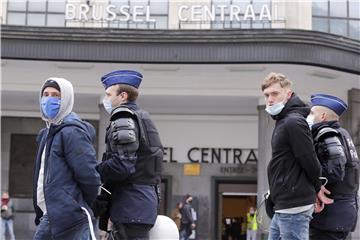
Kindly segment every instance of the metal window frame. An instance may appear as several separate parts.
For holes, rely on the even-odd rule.
[[[7,4],[7,10],[6,23],[8,23],[8,14],[11,13],[21,13],[25,14],[25,26],[33,26],[28,24],[28,15],[31,14],[44,14],[45,16],[45,24],[41,26],[46,27],[48,27],[48,16],[49,14],[54,15],[63,15],[66,13],[64,12],[60,12],[48,11],[49,4],[49,0],[46,0],[45,3],[45,11],[30,11],[29,8],[29,2],[32,0],[26,0],[25,10],[24,11],[16,10],[9,10],[9,4]],[[66,22],[64,18],[64,27],[66,26]],[[69,0],[65,0],[65,4],[67,1]]]
[[[327,33],[331,33],[330,28],[331,27],[330,20],[346,20],[346,33],[345,37],[347,37],[351,38],[350,33],[350,21],[359,21],[360,23],[360,18],[358,18],[350,17],[350,1],[348,0],[346,0],[345,5],[346,3],[346,17],[342,17],[332,16],[330,14],[330,0],[327,0],[327,14],[326,16],[322,16],[314,14],[312,14],[312,19],[316,18],[321,19],[326,19],[327,25]],[[311,6],[314,6],[314,2],[312,3],[313,5]],[[312,29],[315,30],[319,30],[317,29]]]

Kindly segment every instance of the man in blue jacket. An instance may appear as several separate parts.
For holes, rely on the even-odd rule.
[[[154,224],[157,216],[157,211],[159,204],[159,186],[161,179],[161,173],[163,157],[163,148],[157,130],[148,113],[140,109],[136,103],[138,95],[138,88],[142,79],[142,75],[136,71],[124,70],[118,70],[105,75],[101,78],[102,83],[105,88],[105,97],[103,103],[106,110],[111,116],[109,125],[106,134],[106,151],[104,155],[103,160],[97,167],[105,187],[109,192],[103,191],[98,200],[102,201],[108,198],[109,204],[106,213],[100,217],[101,229],[107,230],[107,220],[109,217],[113,224],[112,235],[114,239],[149,239],[149,231]]]
[[[38,146],[34,171],[33,186],[33,201],[36,214],[35,221],[37,228],[33,239],[39,240],[56,239],[68,239],[77,240],[90,239],[92,211],[90,207],[96,198],[100,184],[100,177],[95,168],[97,163],[96,154],[92,143],[95,136],[95,130],[91,125],[83,121],[72,111],[74,100],[73,86],[70,82],[62,78],[49,78],[42,87],[40,94],[40,106],[42,117],[46,124],[46,128],[40,130],[37,140]]]

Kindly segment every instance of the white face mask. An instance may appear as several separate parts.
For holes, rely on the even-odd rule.
[[[110,115],[113,109],[111,101],[105,98],[103,100],[103,104],[106,111],[107,111]]]
[[[311,129],[314,124],[314,115],[308,115],[306,119],[307,122],[310,128]]]
[[[265,111],[271,115],[275,116],[276,115],[277,115],[282,111],[285,106],[286,105],[282,102],[280,102],[273,105],[269,106],[266,107]]]

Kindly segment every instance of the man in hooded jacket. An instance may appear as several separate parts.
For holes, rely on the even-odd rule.
[[[262,90],[265,98],[266,106],[266,110],[276,122],[271,141],[272,151],[272,157],[267,169],[270,192],[270,198],[274,205],[275,214],[272,218],[269,236],[269,240],[304,240],[309,239],[309,225],[317,196],[325,204],[329,204],[333,201],[327,198],[324,193],[329,193],[321,184],[320,180],[321,172],[320,164],[316,157],[311,134],[306,118],[311,109],[291,90],[291,81],[286,78],[283,74],[277,73],[270,73],[265,79],[262,85]]]
[[[40,91],[40,107],[42,118],[46,124],[46,128],[40,130],[37,140],[38,146],[34,170],[33,185],[33,202],[36,214],[35,222],[37,228],[33,239],[39,240],[56,239],[69,239],[76,240],[90,239],[91,219],[93,214],[90,207],[96,198],[100,184],[100,177],[95,168],[97,163],[96,154],[92,144],[95,136],[95,130],[90,124],[83,121],[72,111],[74,100],[73,86],[70,82],[62,78],[51,78],[46,80]]]

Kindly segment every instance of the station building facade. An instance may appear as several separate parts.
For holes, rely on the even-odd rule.
[[[45,126],[39,115],[39,91],[44,80],[53,76],[63,77],[73,82],[75,93],[74,111],[96,127],[98,136],[96,148],[100,160],[104,147],[104,131],[108,123],[108,116],[102,105],[103,90],[99,77],[108,72],[120,69],[133,69],[141,72],[144,76],[140,89],[139,105],[151,114],[158,128],[165,150],[161,214],[169,215],[176,204],[187,192],[194,196],[193,206],[197,220],[197,227],[193,239],[221,239],[226,224],[235,218],[244,218],[248,208],[259,204],[267,187],[266,167],[271,157],[270,139],[274,122],[266,113],[260,86],[263,79],[269,72],[281,72],[294,82],[294,90],[304,101],[309,101],[310,95],[316,93],[326,93],[338,96],[348,102],[349,108],[341,122],[350,131],[358,150],[360,146],[360,30],[359,1],[338,1],[222,0],[174,1],[170,0],[102,1],[9,0],[2,2],[1,15],[1,72],[1,191],[9,191],[15,201],[18,215],[15,221],[15,229],[20,239],[27,239],[34,231],[32,200],[32,170],[36,147],[35,140],[37,132]],[[352,238],[360,235],[358,227]]]

